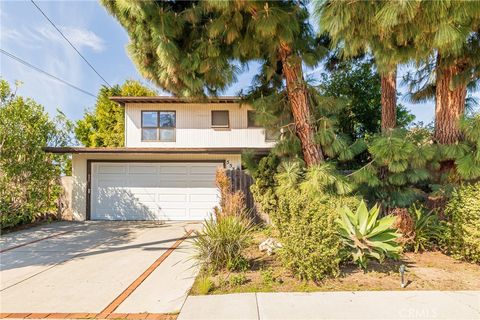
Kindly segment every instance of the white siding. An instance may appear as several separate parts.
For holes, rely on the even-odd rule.
[[[155,154],[86,154],[73,154],[72,159],[72,174],[73,178],[72,197],[72,212],[73,220],[81,221],[86,219],[86,199],[87,177],[87,160],[120,160],[124,161],[129,160],[140,160],[151,161],[155,160],[168,161],[170,160],[175,161],[205,161],[209,160],[213,161],[217,160],[225,161],[228,168],[237,167],[241,166],[241,155],[233,154],[228,155],[216,154],[212,155],[204,154],[194,154],[190,155],[186,154],[171,154],[167,155]]]
[[[213,103],[204,104],[200,103],[184,104],[186,103],[170,103],[164,104],[152,103],[138,104],[140,103],[130,104],[125,104],[125,135],[126,147],[175,147],[184,148],[227,147],[258,148],[266,148],[274,146],[274,142],[269,141],[265,141],[265,130],[262,128],[247,128],[247,110],[251,110],[250,106],[237,104]],[[176,142],[141,142],[141,111],[147,110],[169,110],[176,111]],[[230,129],[215,129],[211,127],[211,110],[229,110]]]

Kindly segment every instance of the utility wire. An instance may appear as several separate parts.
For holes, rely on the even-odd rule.
[[[34,1],[35,0],[30,0],[31,2],[40,12],[50,23],[60,34],[69,44],[77,53],[88,65],[103,81],[108,87],[112,87],[111,86],[100,74],[92,65],[80,52],[64,34],[46,14]]]
[[[0,48],[0,52],[13,59],[33,69],[50,77],[66,85],[83,93],[93,97],[96,98],[96,95],[93,94],[74,85],[66,81],[47,72],[37,67],[18,57]]]

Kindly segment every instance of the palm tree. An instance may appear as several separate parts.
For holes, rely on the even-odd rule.
[[[323,161],[323,153],[314,138],[314,128],[311,118],[311,105],[302,67],[303,63],[314,67],[321,59],[312,29],[308,21],[309,13],[303,2],[291,1],[202,1],[198,2],[166,1],[119,1],[101,0],[102,4],[113,14],[127,31],[130,37],[129,51],[132,59],[142,74],[161,88],[180,96],[203,96],[207,94],[215,95],[227,88],[250,61],[259,61],[263,64],[258,78],[263,78],[272,85],[285,87],[290,108],[294,121],[296,134],[300,141],[304,158],[307,165],[314,165]],[[274,82],[275,77],[281,77],[284,81]]]

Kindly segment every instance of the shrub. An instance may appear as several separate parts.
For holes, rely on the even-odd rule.
[[[254,183],[250,188],[257,204],[258,204],[260,211],[269,216],[276,210],[277,202],[277,198],[275,192],[276,183],[275,178],[280,161],[276,155],[272,154],[262,158],[259,162],[257,170],[253,173]]]
[[[207,294],[213,289],[214,285],[213,281],[211,280],[209,276],[204,274],[197,279],[196,286],[196,291],[200,294],[206,295]]]
[[[419,252],[433,249],[440,244],[445,233],[445,228],[438,218],[438,216],[432,211],[426,212],[425,208],[414,206],[413,206],[410,211],[414,224],[413,229],[413,236],[410,241],[406,243],[406,248],[416,253]]]
[[[448,249],[455,257],[476,263],[480,263],[480,182],[473,184],[464,186],[453,192],[452,197],[448,202],[445,209],[445,213],[449,223]]]
[[[41,105],[30,99],[16,95],[16,90],[11,91],[10,87],[7,81],[0,79],[0,229],[15,227],[16,225],[35,222],[37,220],[55,216],[57,212],[57,201],[62,189],[58,180],[63,168],[67,172],[66,164],[67,160],[66,155],[57,155],[45,153],[43,148],[47,146],[64,146],[69,143],[69,131],[72,125],[61,112],[55,119],[50,119],[48,114]]]
[[[194,244],[196,251],[196,257],[199,262],[203,263],[208,267],[214,270],[218,270],[225,268],[232,270],[244,269],[248,263],[242,254],[242,251],[247,248],[250,242],[252,234],[252,224],[248,221],[239,217],[233,216],[226,216],[216,220],[212,219],[204,222],[204,230],[200,232],[196,232],[196,238]]]
[[[359,265],[364,270],[367,268],[368,260],[374,258],[381,262],[387,257],[398,259],[401,248],[397,241],[400,235],[393,228],[396,218],[395,216],[386,216],[378,220],[379,211],[379,207],[375,206],[369,211],[364,202],[362,201],[354,214],[348,207],[343,208],[340,213],[340,217],[337,221],[339,232],[346,249],[350,251],[353,261]]]

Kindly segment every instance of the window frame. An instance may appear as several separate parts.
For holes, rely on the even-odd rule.
[[[250,125],[249,118],[249,114],[253,113],[255,118],[255,116],[256,110],[247,110],[247,128],[262,128],[262,126],[261,125],[257,125],[253,124],[254,125]]]
[[[230,117],[229,110],[211,110],[211,114],[210,112],[211,118],[211,127],[214,128],[230,128]],[[227,125],[214,125],[213,122],[213,113],[216,112],[226,112],[227,114]]]
[[[177,119],[176,114],[176,110],[141,110],[141,141],[144,142],[176,142],[176,125]],[[160,115],[162,112],[165,113],[174,113],[175,117],[175,126],[173,127],[161,127],[160,119]],[[144,120],[143,115],[146,112],[155,112],[156,114],[157,122],[157,126],[155,127],[145,127],[143,121]],[[169,129],[174,131],[174,136],[173,140],[161,140],[160,137],[161,137],[160,132],[163,129]],[[145,140],[144,138],[143,129],[156,129],[156,139],[154,140]]]

